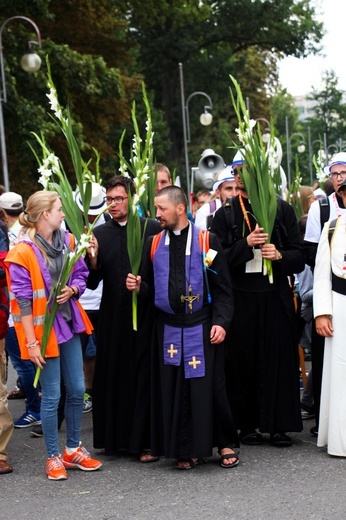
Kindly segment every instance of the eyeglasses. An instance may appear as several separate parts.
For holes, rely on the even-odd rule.
[[[124,200],[128,198],[128,197],[119,196],[113,197],[105,196],[104,199],[106,201],[107,205],[109,205],[113,203],[122,204]]]
[[[239,175],[240,173],[240,169],[233,169],[234,176],[235,175]]]
[[[341,179],[346,179],[346,171],[342,171],[344,172],[332,172],[330,175],[331,178],[337,179],[339,177],[343,178]]]

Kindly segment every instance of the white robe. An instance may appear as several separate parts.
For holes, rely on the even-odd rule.
[[[325,224],[318,247],[314,277],[314,290],[313,294],[314,316],[327,315],[332,316],[332,322],[334,330],[333,337],[325,339],[325,346],[320,411],[320,418],[317,445],[321,447],[327,446],[327,450],[330,455],[346,457],[346,296],[333,292],[331,286],[331,272],[342,278],[346,278],[346,273],[344,259],[346,252],[346,220],[344,216],[339,218],[330,246],[328,236],[329,224]]]

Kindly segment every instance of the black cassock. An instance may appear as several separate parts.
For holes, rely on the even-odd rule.
[[[213,272],[208,270],[208,276],[212,300],[210,317],[203,324],[203,333],[206,376],[186,379],[183,361],[180,366],[165,365],[163,359],[163,330],[168,318],[172,326],[179,326],[186,310],[185,304],[181,302],[181,296],[186,294],[185,252],[187,237],[187,227],[179,236],[170,232],[169,277],[169,302],[174,314],[169,317],[156,308],[155,315],[155,325],[152,356],[152,396],[151,403],[152,433],[151,450],[154,455],[164,455],[169,458],[211,457],[214,445],[220,448],[238,446],[238,437],[227,396],[224,376],[225,344],[212,345],[209,340],[211,325],[219,325],[228,330],[233,312],[233,301],[226,261],[221,247],[215,235],[210,236],[210,247],[218,252],[212,266]],[[154,299],[154,282],[153,265],[150,257],[151,239],[148,239],[143,255],[141,292]],[[203,298],[204,306],[208,306],[206,289]]]
[[[132,317],[132,294],[126,289],[125,280],[131,269],[127,251],[127,228],[112,220],[95,228],[94,233],[99,245],[98,266],[96,270],[90,270],[87,286],[91,289],[96,288],[100,280],[103,280],[103,289],[99,315],[96,359],[93,386],[93,425],[94,447],[98,449],[104,448],[106,454],[111,454],[120,449],[128,450],[136,454],[149,446],[150,368],[150,334],[152,322],[152,308],[147,301],[142,306],[141,297],[138,298],[138,332],[133,332]],[[159,223],[151,219],[147,219],[145,238],[158,232],[160,228]],[[146,219],[141,219],[142,230]]]
[[[244,208],[249,218],[245,220],[238,195],[232,199],[231,209],[232,217],[226,213],[226,209],[222,207],[215,214],[211,229],[217,234],[225,251],[231,275],[235,306],[235,310],[229,338],[229,353],[226,363],[226,377],[228,392],[237,427],[245,431],[250,431],[257,428],[266,433],[301,431],[302,427],[300,408],[298,344],[296,330],[296,319],[293,302],[292,291],[287,277],[304,270],[304,258],[301,240],[294,211],[287,202],[280,200],[279,207],[271,241],[282,254],[282,261],[272,261],[274,281],[270,285],[268,277],[259,272],[246,272],[246,263],[254,257],[253,249],[247,245],[246,236],[250,233],[249,224],[253,231],[256,225],[249,199],[243,198]]]

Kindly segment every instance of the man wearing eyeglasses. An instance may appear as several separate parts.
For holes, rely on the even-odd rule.
[[[145,449],[150,448],[148,425],[149,421],[150,373],[150,362],[149,351],[146,347],[150,336],[151,318],[151,310],[147,303],[142,307],[140,296],[138,302],[138,332],[133,332],[132,319],[132,297],[125,285],[126,278],[131,269],[127,251],[127,231],[128,197],[135,194],[135,188],[132,179],[122,176],[115,176],[107,183],[105,199],[112,219],[94,229],[92,244],[94,248],[94,257],[88,257],[90,271],[87,288],[94,289],[102,279],[103,288],[99,314],[96,357],[93,386],[93,422],[94,448],[105,450],[105,454],[110,455],[119,450],[126,450],[139,454]],[[141,218],[142,231],[145,223],[144,239],[159,232],[161,227],[155,220]]]
[[[346,152],[339,152],[333,156],[329,164],[324,167],[324,173],[329,175],[335,191],[326,199],[320,203],[320,201],[315,201],[311,206],[308,214],[304,244],[306,263],[314,268],[317,248],[325,222],[333,220],[346,213],[341,194],[337,192],[346,178]],[[314,402],[316,422],[316,426],[312,427],[310,431],[315,437],[318,433],[320,400],[322,380],[324,349],[324,338],[318,335],[314,325],[312,328],[312,352],[313,384]],[[323,213],[323,207],[327,210]]]

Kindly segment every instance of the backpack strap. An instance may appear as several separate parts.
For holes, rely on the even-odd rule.
[[[216,199],[215,199],[209,202],[209,208],[210,214],[213,214],[216,210]]]
[[[216,210],[216,198],[208,203],[209,205],[209,214],[206,218],[206,229],[209,230],[210,230],[212,223],[213,217]]]
[[[319,199],[320,215],[320,219],[321,231],[323,228],[325,223],[329,220],[330,212],[330,202],[328,197],[321,199]]]
[[[331,245],[335,230],[337,225],[338,219],[333,219],[335,220],[330,221],[328,231],[328,239],[329,245],[331,248]]]
[[[73,234],[69,232],[69,238],[70,246],[72,250],[73,251],[75,247],[75,238]]]
[[[153,236],[150,253],[151,261],[153,262],[154,255],[164,232],[162,230],[160,233]]]
[[[235,224],[234,210],[231,198],[227,198],[223,205],[224,210],[226,219],[227,227],[227,243],[230,245],[236,240],[237,236],[237,231],[238,231],[236,223]]]
[[[210,232],[206,230],[202,229],[200,229],[199,232],[199,244],[201,252],[202,252],[205,254],[209,251],[210,247]]]

